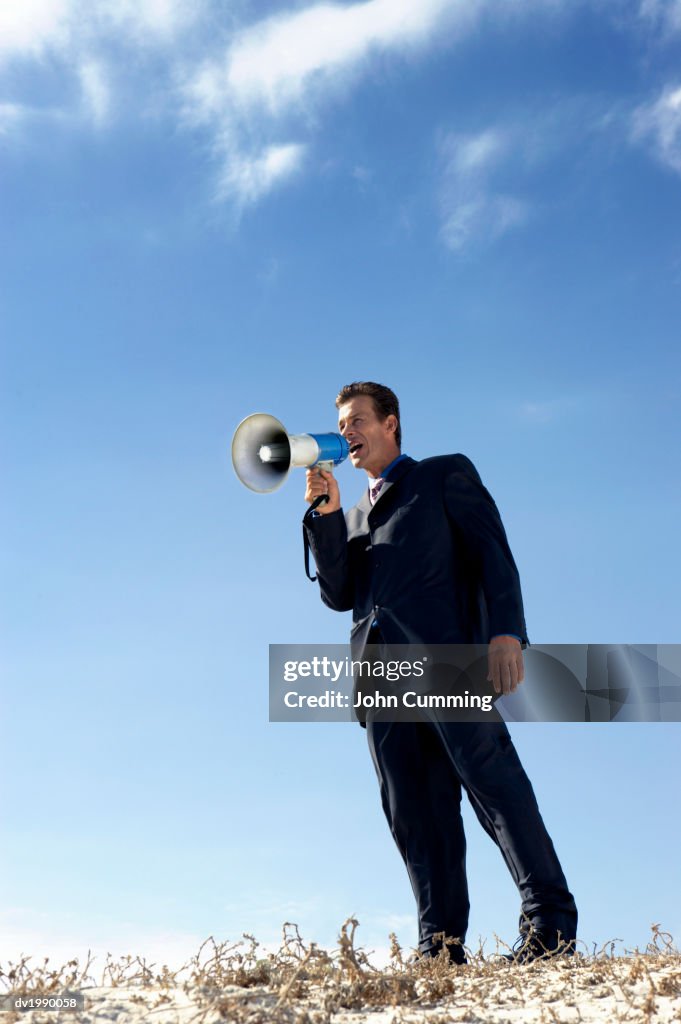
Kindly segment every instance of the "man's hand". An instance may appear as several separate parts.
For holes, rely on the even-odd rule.
[[[488,670],[487,681],[493,682],[495,693],[506,695],[515,691],[524,678],[524,667],[521,643],[513,636],[497,636],[490,641],[488,656]]]
[[[321,494],[328,494],[329,501],[318,506],[317,511],[323,515],[339,510],[341,506],[339,488],[333,474],[325,470],[318,470],[314,468],[306,470],[306,485],[305,500],[310,503]]]

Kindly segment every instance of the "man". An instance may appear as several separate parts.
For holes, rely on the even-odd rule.
[[[306,501],[311,502],[324,493],[329,499],[305,525],[323,600],[332,610],[353,610],[352,651],[359,658],[368,644],[488,644],[488,680],[498,695],[514,692],[523,679],[522,645],[528,643],[518,574],[497,508],[470,460],[459,454],[416,461],[402,453],[399,402],[391,389],[372,382],[356,382],[343,388],[336,399],[340,432],[349,443],[351,465],[366,472],[369,486],[357,505],[344,516],[337,482],[331,473],[307,471]],[[466,843],[460,811],[462,787],[466,792],[480,822],[499,848],[521,895],[520,938],[512,958],[521,962],[572,950],[576,936],[577,910],[527,778],[504,722],[446,721],[390,722],[368,719],[367,736],[390,829],[406,865],[417,902],[420,955],[435,956],[447,936],[450,960],[463,964],[469,906],[465,861]]]

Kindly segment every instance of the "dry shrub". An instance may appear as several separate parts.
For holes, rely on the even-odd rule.
[[[341,926],[337,949],[329,952],[303,940],[296,924],[285,923],[279,950],[267,953],[251,934],[234,943],[207,938],[195,956],[177,970],[157,966],[139,957],[106,958],[99,983],[92,975],[92,957],[81,967],[76,959],[57,969],[50,969],[48,959],[31,968],[28,956],[0,971],[0,990],[17,995],[46,994],[80,990],[103,1003],[111,989],[125,994],[129,1002],[151,1010],[174,1007],[182,994],[195,1010],[192,1021],[207,1024],[221,1020],[242,1024],[330,1024],[336,1012],[394,1009],[393,1020],[414,1021],[414,1011],[427,1011],[428,1024],[490,1021],[490,1012],[516,1011],[531,1004],[540,1005],[540,1024],[583,1020],[579,1007],[602,999],[608,1021],[647,1024],[655,1020],[663,1003],[668,1020],[681,1020],[681,957],[670,935],[654,924],[647,948],[615,955],[616,939],[593,951],[582,948],[573,956],[540,961],[521,967],[509,963],[496,953],[467,950],[468,964],[462,968],[451,964],[445,950],[433,959],[406,957],[394,934],[390,936],[390,964],[384,968],[375,968],[366,952],[356,945],[357,920],[351,917]],[[50,1016],[33,1010],[29,1016],[34,1022],[49,1022]],[[678,1015],[670,1017],[666,1010],[678,1000]],[[71,1013],[60,1018],[74,1022],[77,1018]]]

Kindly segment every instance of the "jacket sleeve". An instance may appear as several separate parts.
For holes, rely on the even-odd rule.
[[[484,486],[472,462],[466,456],[458,455],[456,464],[446,477],[444,488],[446,510],[450,520],[459,531],[470,563],[482,587],[488,612],[490,637],[501,634],[514,634],[522,638],[523,645],[528,643],[519,575],[496,504]]]
[[[326,515],[320,515],[308,520],[305,525],[309,543],[316,567],[321,596],[324,603],[335,611],[346,611],[354,608],[354,588],[352,583],[347,538],[347,529],[343,511],[340,509]]]

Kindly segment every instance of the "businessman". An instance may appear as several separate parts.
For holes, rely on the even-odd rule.
[[[330,472],[307,471],[306,501],[312,502],[324,493],[329,499],[306,518],[307,538],[315,561],[322,600],[336,611],[353,610],[352,656],[360,659],[367,644],[488,644],[488,680],[498,695],[514,692],[524,679],[522,647],[528,643],[518,573],[497,508],[471,461],[461,453],[416,461],[401,451],[400,403],[390,388],[371,382],[357,382],[343,387],[336,400],[339,430],[349,444],[351,465],[367,473],[367,487],[358,504],[343,515],[338,483]],[[378,778],[384,812],[408,872],[417,903],[420,956],[436,956],[445,947],[453,963],[465,963],[464,945],[468,923],[469,903],[465,863],[466,843],[460,809],[464,789],[483,828],[497,844],[521,896],[520,935],[508,959],[521,963],[573,951],[578,913],[531,787],[503,721],[480,722],[427,720],[390,722],[370,718],[366,724],[368,743]]]

